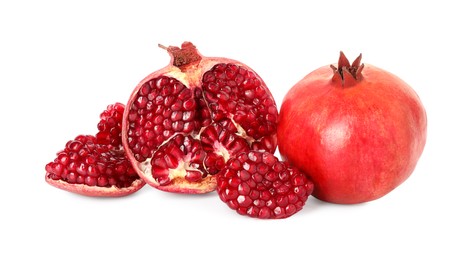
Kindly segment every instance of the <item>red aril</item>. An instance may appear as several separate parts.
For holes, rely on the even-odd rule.
[[[224,58],[206,57],[200,54],[192,43],[184,42],[181,47],[161,47],[167,50],[171,57],[171,61],[169,65],[145,77],[132,92],[124,113],[122,138],[125,151],[135,170],[148,184],[161,190],[184,193],[205,193],[215,190],[216,186],[215,176],[223,167],[226,161],[237,153],[251,149],[274,152],[276,148],[276,125],[278,113],[273,97],[263,81],[250,67],[235,60]]]
[[[98,125],[99,132],[95,136],[91,135],[80,135],[66,143],[65,148],[57,153],[57,157],[51,162],[46,165],[46,182],[58,188],[83,195],[92,196],[104,196],[113,197],[124,196],[133,193],[142,188],[145,183],[134,170],[125,155],[121,142],[121,124],[125,105],[118,103],[108,106],[106,110],[100,115],[100,121]]]
[[[413,89],[398,77],[384,70],[368,64],[361,64],[361,55],[351,65],[342,52],[338,64],[322,67],[310,73],[291,88],[284,98],[280,112],[278,128],[278,144],[281,155],[312,178],[315,184],[313,195],[322,200],[335,203],[349,204],[370,201],[384,196],[406,180],[412,173],[423,151],[426,140],[427,119],[425,110],[418,96]]]

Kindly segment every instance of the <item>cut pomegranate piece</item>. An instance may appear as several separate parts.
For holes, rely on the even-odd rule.
[[[106,196],[113,197],[124,196],[133,193],[142,188],[145,183],[134,170],[131,164],[125,155],[121,142],[121,125],[124,108],[123,104],[117,103],[108,106],[106,110],[101,114],[98,126],[99,131],[96,136],[88,135],[80,135],[66,144],[64,149],[57,153],[57,157],[51,162],[46,165],[46,182],[58,188],[83,195],[92,196]]]
[[[266,152],[251,151],[247,153],[244,152],[229,160],[224,168],[217,176],[217,192],[222,201],[226,203],[231,209],[236,210],[239,214],[262,219],[277,219],[289,217],[302,209],[307,199],[313,191],[314,185],[305,175],[297,169],[291,166],[286,162],[280,162],[273,154]]]
[[[181,48],[175,47],[165,48],[171,56],[171,64],[149,75],[140,82],[132,93],[125,110],[123,124],[123,144],[125,151],[137,173],[150,185],[161,190],[185,193],[206,193],[216,189],[215,175],[221,170],[228,159],[241,151],[262,150],[273,153],[277,145],[276,137],[277,107],[269,90],[261,78],[249,67],[237,61],[224,58],[203,57],[192,43],[184,42]]]

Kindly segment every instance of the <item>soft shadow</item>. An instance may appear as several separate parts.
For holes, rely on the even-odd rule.
[[[296,213],[302,215],[308,214],[312,214],[312,212],[319,212],[325,210],[329,208],[331,209],[335,208],[339,209],[344,208],[363,207],[367,205],[368,203],[369,202],[354,204],[339,204],[327,202],[320,200],[313,196],[310,196],[307,200],[303,208],[300,212]]]
[[[216,191],[211,192],[202,194],[189,194],[185,193],[169,192],[160,190],[152,187],[148,185],[147,185],[140,191],[150,194],[156,193],[156,196],[166,197],[165,198],[188,200],[191,199],[198,200],[196,199],[218,198],[218,193],[217,195]],[[143,190],[145,187],[147,189]]]

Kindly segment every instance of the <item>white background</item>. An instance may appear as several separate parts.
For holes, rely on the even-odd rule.
[[[1,210],[0,217],[1,259],[25,259],[29,256],[44,259],[255,259],[429,259],[472,259],[471,164],[472,103],[470,13],[467,1],[305,1],[198,1],[108,1],[3,1],[0,5],[1,173],[0,190]],[[79,134],[95,133],[99,114],[109,103],[125,102],[136,84],[149,73],[168,64],[169,57],[157,44],[177,45],[186,40],[192,41],[204,55],[229,57],[248,64],[266,81],[279,105],[288,89],[310,71],[337,61],[340,49],[352,60],[361,52],[364,61],[390,71],[408,82],[422,99],[428,115],[428,140],[423,154],[412,176],[403,184],[385,197],[369,203],[347,206],[323,203],[311,197],[302,211],[287,219],[267,221],[240,216],[223,204],[215,193],[199,196],[169,194],[147,187],[127,198],[101,199],[78,196],[54,188],[44,182],[44,165],[54,159],[56,152],[64,147],[65,142]]]

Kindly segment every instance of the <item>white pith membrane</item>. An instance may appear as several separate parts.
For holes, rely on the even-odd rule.
[[[230,156],[230,154],[226,148],[218,141],[216,141],[213,146],[214,148],[215,153],[220,156],[223,157],[225,162],[227,162],[229,160]]]

